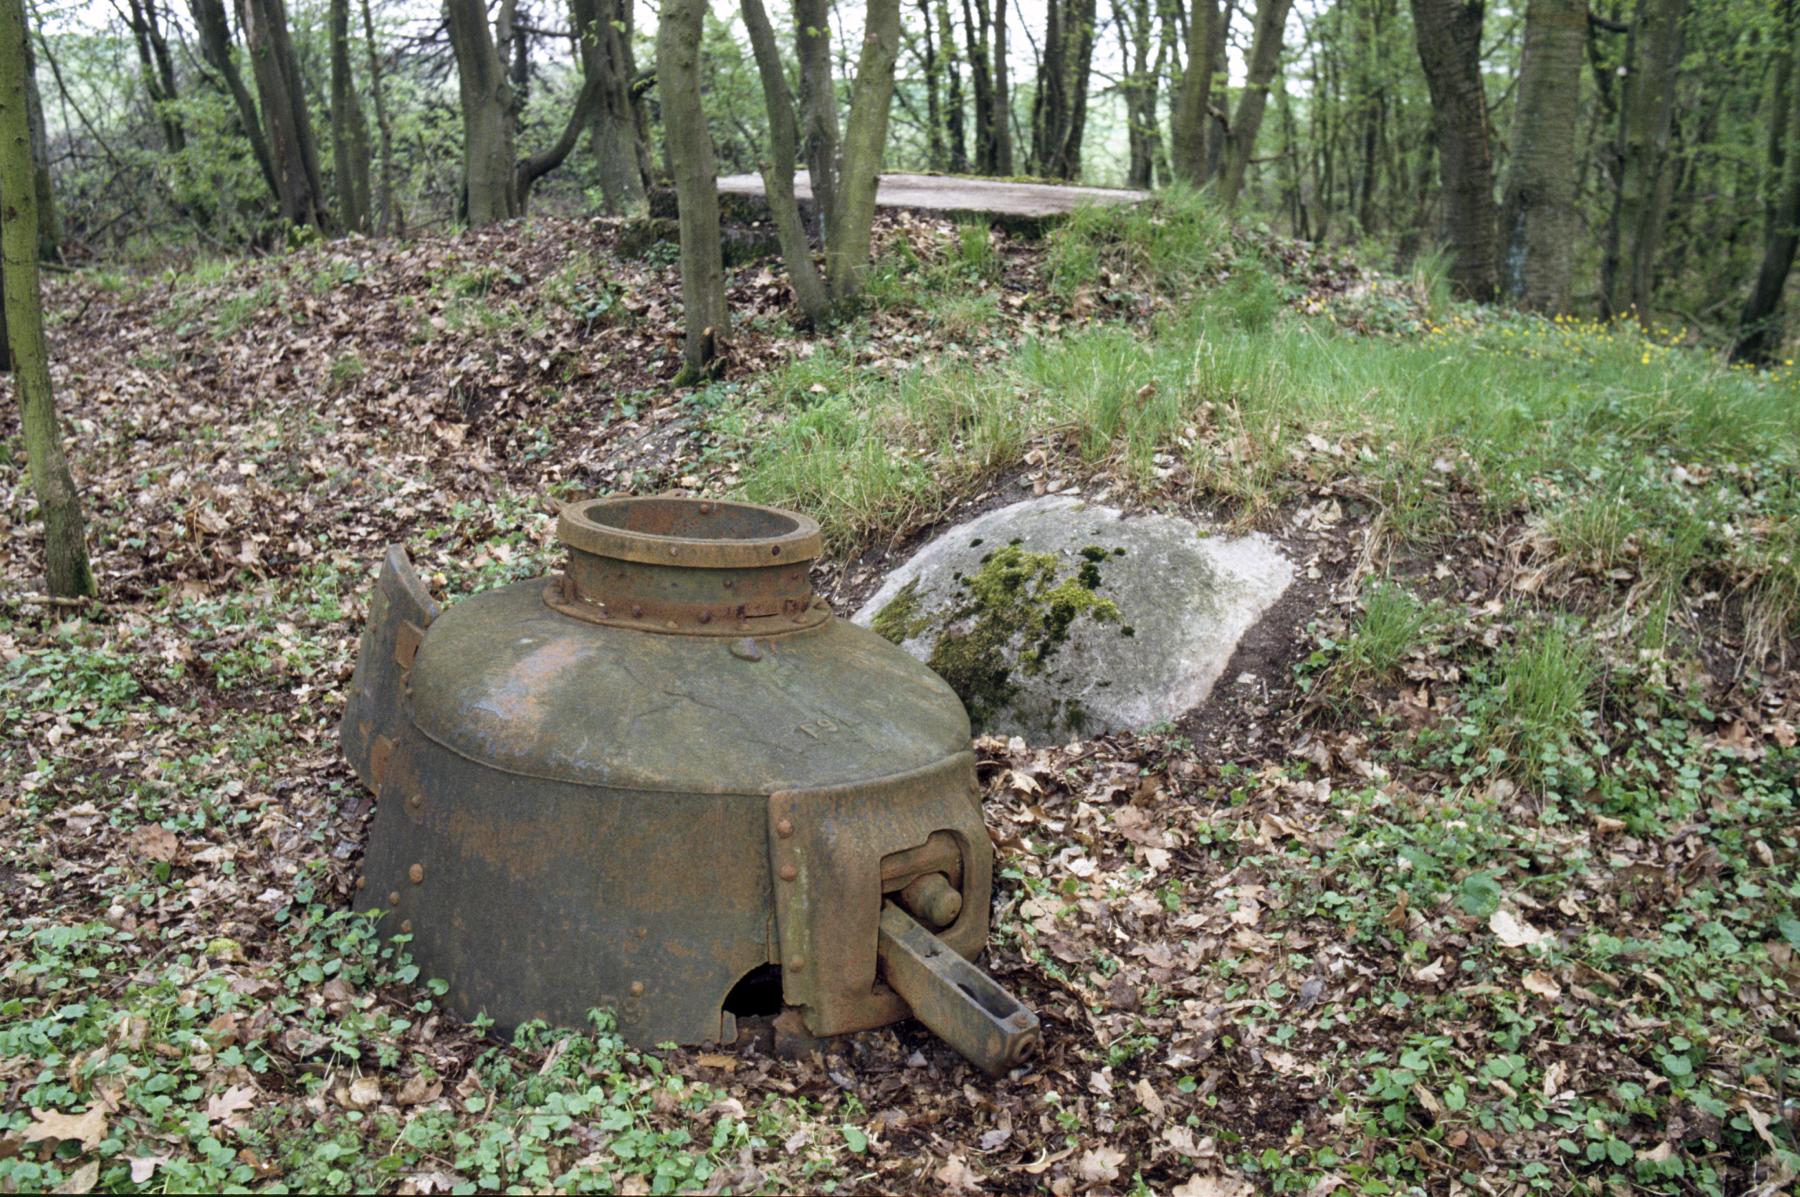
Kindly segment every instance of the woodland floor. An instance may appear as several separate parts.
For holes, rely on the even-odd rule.
[[[1800,1168],[1800,831],[1797,827],[1800,387],[1789,372],[1725,372],[1676,333],[1532,320],[1445,304],[1429,279],[1387,280],[1289,244],[1235,234],[1188,206],[1083,216],[1045,244],[910,216],[884,217],[867,310],[828,338],[794,332],[776,264],[735,267],[728,377],[679,392],[676,267],[667,246],[622,257],[612,223],[541,220],[410,244],[334,243],[272,259],[53,278],[49,297],[59,399],[89,512],[103,600],[87,610],[47,604],[10,386],[0,405],[0,1116],[0,1191],[387,1190],[1118,1193],[1778,1193]],[[1021,495],[1066,490],[1273,532],[1301,558],[1304,578],[1277,629],[1249,645],[1210,707],[1179,727],[1042,749],[977,740],[999,868],[989,969],[1043,1018],[1047,1052],[1029,1072],[993,1084],[913,1025],[843,1038],[805,1062],[741,1052],[631,1051],[609,1033],[528,1032],[502,1046],[433,1006],[442,989],[347,909],[371,807],[334,738],[373,571],[387,542],[405,544],[441,599],[542,572],[553,563],[552,510],[576,495],[673,488],[790,504],[817,514],[834,537],[818,583],[842,611],[939,521]]]

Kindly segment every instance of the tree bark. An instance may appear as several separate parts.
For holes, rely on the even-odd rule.
[[[1587,34],[1587,0],[1529,0],[1511,140],[1511,156],[1506,174],[1500,213],[1501,260],[1500,285],[1503,294],[1526,309],[1560,313],[1568,307],[1575,222],[1575,156],[1582,62]]]
[[[185,147],[185,132],[173,106],[178,96],[172,61],[153,0],[129,0],[129,20],[140,63],[141,77],[154,114],[163,133],[165,146],[170,154],[180,153]]]
[[[1010,88],[1010,72],[1007,55],[1007,0],[995,0],[993,26],[993,58],[991,100],[992,106],[994,173],[1005,177],[1014,173],[1014,158]]]
[[[330,219],[311,122],[293,50],[284,0],[238,0],[239,16],[250,52],[276,179],[276,191],[282,216],[293,225],[313,225],[328,232]]]
[[[864,39],[851,94],[849,117],[842,152],[842,170],[836,184],[836,213],[827,227],[826,270],[832,300],[839,305],[858,294],[870,258],[873,215],[886,142],[900,33],[899,0],[869,0],[865,7]]]
[[[28,34],[22,0],[0,0],[0,279],[8,343],[30,475],[45,525],[46,585],[51,596],[70,598],[91,597],[98,592],[88,555],[81,501],[63,452],[50,381],[42,319],[38,262],[39,229],[27,86]]]
[[[280,190],[269,147],[255,101],[245,83],[235,58],[224,0],[189,0],[189,7],[199,38],[202,58],[217,75],[233,101],[239,123],[272,195],[279,201]]]
[[[1764,248],[1756,279],[1738,321],[1738,334],[1730,355],[1732,361],[1768,362],[1781,338],[1776,316],[1800,239],[1800,88],[1795,77],[1800,74],[1800,16],[1795,0],[1785,0],[1781,12],[1785,42],[1776,61],[1770,88],[1770,126],[1766,152],[1768,170],[1773,179],[1765,209]]]
[[[1656,261],[1669,194],[1664,186],[1677,71],[1683,51],[1687,0],[1644,0],[1633,28],[1620,109],[1617,188],[1602,267],[1603,314],[1611,317],[1634,311],[1641,321],[1647,321],[1654,288]]]
[[[647,180],[642,167],[644,156],[636,107],[631,94],[631,82],[636,73],[630,45],[632,8],[628,0],[572,0],[571,11],[585,77],[601,79],[590,121],[590,139],[600,183],[604,210],[615,215],[643,209],[647,195]]]
[[[361,0],[361,9],[370,80],[370,87],[376,118],[381,158],[378,228],[382,234],[405,235],[405,218],[395,191],[393,179],[393,138],[385,104],[385,90],[372,19],[370,0]]]
[[[517,168],[516,190],[518,215],[524,215],[532,188],[536,181],[561,165],[579,142],[580,134],[589,126],[600,103],[600,96],[606,81],[603,75],[588,76],[558,139],[549,147],[520,161]]]
[[[1171,167],[1177,177],[1194,186],[1204,185],[1208,177],[1205,145],[1215,62],[1213,47],[1221,17],[1218,0],[1193,0],[1188,25],[1187,60],[1172,109],[1170,147]]]
[[[1045,28],[1038,80],[1033,102],[1032,141],[1028,173],[1071,180],[1079,174],[1081,141],[1084,132],[1087,85],[1091,69],[1095,23],[1095,0],[1045,0]]]
[[[770,143],[768,156],[759,163],[782,255],[797,302],[814,328],[824,324],[830,317],[830,304],[824,283],[815,265],[795,195],[794,178],[799,142],[795,109],[771,24],[761,0],[743,0],[743,11],[758,69],[768,114]]]
[[[948,169],[953,173],[967,173],[970,169],[964,111],[964,96],[958,49],[952,15],[947,0],[936,0],[936,15],[939,31],[938,43],[946,85],[945,114],[945,130],[948,154]]]
[[[713,144],[702,107],[699,56],[707,0],[662,0],[657,37],[658,86],[678,202],[681,275],[684,315],[684,376],[690,380],[712,371],[729,327],[725,297]]]
[[[990,67],[989,22],[986,0],[976,0],[973,9],[969,0],[962,0],[965,36],[970,67],[976,142],[974,168],[980,174],[994,174],[996,158],[993,125],[994,113]]]
[[[1440,169],[1445,232],[1453,258],[1449,277],[1458,292],[1467,298],[1485,301],[1494,297],[1496,273],[1496,212],[1487,107],[1481,77],[1481,38],[1485,0],[1412,0],[1416,41],[1431,98]]]
[[[514,135],[516,102],[512,83],[492,36],[484,0],[446,0],[447,26],[457,64],[460,103],[464,134],[464,199],[467,222],[474,227],[509,218],[519,213]]]
[[[42,101],[35,75],[35,62],[29,35],[25,43],[25,69],[27,113],[29,121],[35,192],[38,209],[38,252],[40,261],[56,262],[61,260],[60,233],[49,166],[48,140]],[[5,341],[4,323],[0,321],[0,343]]]
[[[822,239],[830,237],[830,222],[837,209],[836,185],[841,147],[830,47],[829,0],[794,0],[796,50],[799,69],[801,134],[814,204],[815,217]]]
[[[1280,60],[1285,22],[1293,0],[1260,0],[1256,11],[1252,44],[1247,64],[1246,84],[1232,120],[1227,142],[1224,166],[1218,189],[1219,202],[1228,209],[1235,205],[1242,190],[1264,113],[1270,84]]]
[[[367,126],[358,98],[355,78],[351,66],[349,43],[349,0],[330,0],[328,17],[332,99],[333,153],[341,227],[347,231],[368,232],[371,225],[370,172],[370,152]]]

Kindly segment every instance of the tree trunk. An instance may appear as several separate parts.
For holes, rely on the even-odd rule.
[[[932,171],[943,171],[946,164],[946,140],[944,130],[943,77],[940,48],[937,44],[932,9],[932,0],[918,0],[923,34],[922,58],[924,67],[927,104],[927,160]]]
[[[840,136],[830,50],[829,0],[794,0],[795,35],[800,87],[800,121],[804,152],[821,239],[831,236],[830,223],[837,209],[836,188],[839,168]]]
[[[601,77],[590,127],[590,139],[597,166],[604,210],[612,215],[640,210],[646,203],[647,180],[642,169],[643,157],[636,108],[631,95],[631,82],[636,73],[630,43],[632,7],[628,0],[572,0],[571,10],[585,77]]]
[[[347,231],[368,232],[371,225],[370,179],[369,174],[370,155],[367,125],[358,98],[355,78],[351,66],[349,44],[349,0],[329,0],[329,43],[331,70],[333,153],[341,227]]]
[[[271,194],[279,200],[280,190],[269,147],[255,102],[243,80],[234,55],[227,15],[223,0],[189,0],[189,7],[199,38],[202,58],[219,77],[233,101],[240,127],[248,141]]]
[[[1756,278],[1739,320],[1738,335],[1730,354],[1732,360],[1762,363],[1770,359],[1781,337],[1777,318],[1783,291],[1800,241],[1800,86],[1796,85],[1800,53],[1800,16],[1794,0],[1785,0],[1781,14],[1786,41],[1777,60],[1770,89],[1770,126],[1766,152],[1772,183],[1765,209],[1764,251]]]
[[[1568,307],[1575,221],[1575,141],[1578,127],[1581,68],[1587,34],[1587,0],[1529,0],[1511,140],[1511,157],[1506,174],[1500,216],[1502,293],[1526,309],[1560,313]]]
[[[1496,269],[1496,212],[1487,107],[1481,77],[1480,45],[1485,0],[1412,0],[1416,41],[1431,98],[1440,169],[1445,235],[1454,258],[1449,275],[1455,288],[1466,298],[1485,301],[1494,297]]]
[[[371,93],[375,110],[381,158],[379,206],[379,231],[383,234],[405,236],[405,217],[394,188],[393,175],[393,138],[385,104],[385,91],[371,14],[370,0],[361,0],[364,37],[368,60]]]
[[[852,87],[849,117],[843,146],[841,175],[837,181],[836,210],[827,226],[826,271],[833,303],[840,304],[858,294],[870,258],[873,215],[884,154],[900,36],[899,0],[869,0],[864,9],[865,31],[856,74]]]
[[[277,184],[276,191],[282,216],[293,225],[312,225],[328,231],[330,220],[311,123],[294,54],[283,0],[238,0],[239,16],[251,54]]]
[[[701,102],[699,52],[707,0],[662,0],[657,37],[658,87],[678,202],[681,276],[685,327],[684,376],[690,380],[712,371],[729,325],[725,297],[713,146]]]
[[[1121,84],[1126,109],[1128,157],[1127,184],[1135,188],[1148,189],[1153,185],[1156,159],[1160,140],[1157,116],[1158,81],[1163,63],[1160,57],[1154,70],[1151,65],[1150,52],[1155,36],[1149,0],[1114,0],[1114,20],[1119,29],[1126,68]]]
[[[129,20],[140,63],[140,74],[154,114],[162,130],[166,149],[173,155],[185,149],[185,133],[173,105],[178,97],[172,61],[153,0],[129,0]]]
[[[965,174],[970,170],[964,114],[964,97],[958,50],[952,16],[947,0],[936,0],[936,13],[939,31],[939,45],[946,85],[945,122],[948,147],[948,168],[952,173]]]
[[[1218,0],[1193,0],[1188,27],[1187,61],[1171,113],[1170,157],[1172,169],[1177,177],[1194,186],[1203,185],[1207,180],[1205,144],[1215,61],[1212,47],[1221,18]]]
[[[98,591],[86,548],[85,527],[79,496],[63,452],[50,382],[42,320],[38,264],[39,228],[27,88],[27,28],[22,0],[0,0],[0,278],[7,335],[30,475],[45,525],[46,584],[51,596],[73,598],[93,596]]]
[[[986,0],[976,0],[972,10],[969,0],[962,0],[966,41],[971,73],[976,143],[975,170],[981,174],[994,174],[996,157],[993,124],[992,82],[990,71],[989,22]]]
[[[589,127],[600,104],[600,97],[606,82],[605,76],[598,74],[587,76],[558,140],[543,151],[526,157],[518,163],[515,187],[518,215],[524,215],[532,188],[536,181],[562,164],[578,143],[582,132]]]
[[[1044,41],[1033,105],[1032,142],[1028,173],[1072,180],[1080,171],[1080,140],[1084,130],[1087,83],[1091,68],[1095,21],[1095,0],[1047,0]]]
[[[467,222],[474,227],[516,216],[519,210],[514,132],[516,115],[513,85],[494,41],[483,0],[446,0],[447,25],[458,68],[459,95],[464,131],[464,199]]]
[[[824,283],[815,266],[795,195],[794,176],[799,144],[798,125],[794,105],[769,19],[761,0],[743,0],[744,18],[759,71],[769,122],[770,153],[759,165],[779,243],[795,298],[813,327],[822,326],[830,316],[830,305]]]
[[[40,261],[56,262],[61,260],[60,233],[49,166],[48,140],[41,97],[35,75],[35,65],[31,42],[28,35],[25,45],[26,100],[29,123],[39,230],[38,251]],[[4,324],[0,321],[0,344],[5,340]]]
[[[1260,0],[1256,11],[1252,44],[1247,64],[1246,84],[1237,106],[1230,129],[1224,168],[1218,189],[1219,201],[1227,208],[1234,207],[1242,189],[1265,110],[1269,86],[1280,60],[1285,21],[1293,0]]]
[[[1007,0],[995,0],[992,34],[993,52],[992,85],[989,99],[993,107],[993,173],[1004,176],[1012,175],[1014,171],[1014,158],[1009,66],[1007,56]]]
[[[1640,320],[1647,320],[1655,282],[1655,261],[1666,211],[1668,191],[1664,186],[1677,71],[1683,51],[1687,0],[1644,0],[1631,36],[1621,105],[1618,153],[1618,184],[1602,269],[1603,314],[1612,317],[1634,310]]]

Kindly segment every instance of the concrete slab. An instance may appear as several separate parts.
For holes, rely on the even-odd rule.
[[[895,173],[882,175],[876,199],[877,206],[953,214],[988,215],[1042,219],[1066,215],[1082,203],[1133,204],[1149,198],[1146,191],[1067,185],[1012,182],[971,177]],[[758,173],[720,177],[717,185],[721,194],[764,198],[763,181]],[[796,195],[803,203],[812,200],[808,172],[796,172]]]

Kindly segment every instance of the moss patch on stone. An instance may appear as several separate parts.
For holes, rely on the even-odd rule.
[[[905,585],[872,619],[870,625],[875,632],[896,645],[921,634],[929,625],[930,619],[919,612],[918,583],[916,579]]]
[[[964,597],[938,619],[939,633],[927,663],[947,681],[963,701],[975,726],[981,727],[1018,692],[1013,669],[1039,674],[1068,638],[1075,621],[1085,617],[1103,623],[1119,619],[1117,604],[1095,592],[1100,582],[1097,560],[1087,557],[1075,575],[1058,580],[1059,562],[1054,554],[1027,552],[1014,542],[987,555],[979,570],[960,581]],[[876,630],[894,607],[909,596],[909,585],[876,617]],[[916,596],[911,596],[912,605],[895,619],[904,623],[916,610]]]

